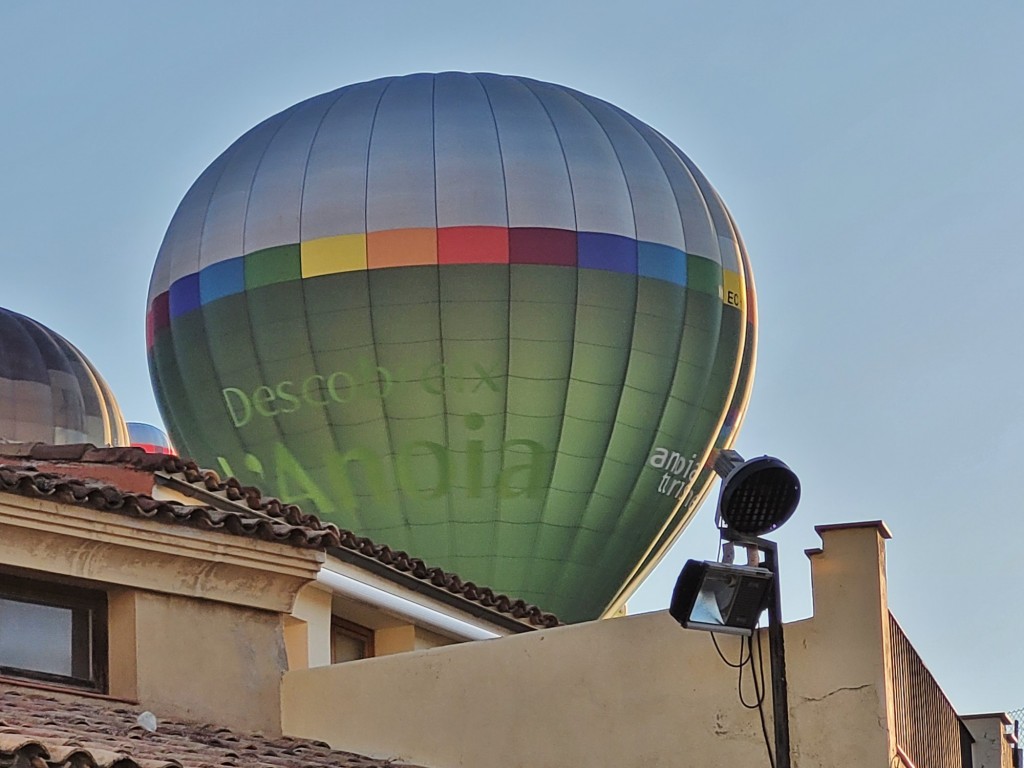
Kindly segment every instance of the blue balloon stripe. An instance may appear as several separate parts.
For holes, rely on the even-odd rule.
[[[242,292],[245,288],[244,263],[244,257],[237,257],[210,265],[199,272],[199,287],[201,303],[204,305],[221,298]]]
[[[638,251],[638,274],[643,277],[648,277],[665,281],[683,286],[687,286],[687,255],[675,248],[658,244],[640,241]]]
[[[199,272],[184,276],[170,286],[169,305],[169,312],[171,320],[196,309],[201,306]]]
[[[638,264],[638,244],[635,239],[613,234],[590,232],[579,232],[577,237],[578,257],[578,267],[586,269],[598,269],[629,274],[637,274]],[[678,258],[685,259],[684,255],[680,252]]]

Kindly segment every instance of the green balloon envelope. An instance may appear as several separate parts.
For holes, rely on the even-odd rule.
[[[172,222],[154,270],[148,318],[151,372],[166,424],[181,454],[252,483],[338,525],[576,622],[614,611],[689,521],[712,482],[705,462],[712,448],[730,446],[748,398],[754,358],[754,293],[745,252],[726,209],[696,168],[658,133],[605,102],[556,86],[518,78],[449,73],[391,78],[341,89],[297,105],[253,129],[216,160],[190,190]]]

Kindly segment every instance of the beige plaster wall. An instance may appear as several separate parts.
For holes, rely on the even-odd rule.
[[[885,541],[890,535],[883,525],[819,527],[824,548],[810,551],[814,618],[787,626],[786,642],[794,751],[805,757],[810,765],[882,765],[883,756],[895,756],[893,700],[887,661],[890,657],[889,620],[885,574]]]
[[[665,612],[631,616],[509,637],[287,673],[282,688],[282,726],[286,734],[322,739],[340,748],[442,768],[563,768],[574,764],[594,768],[767,765],[758,712],[742,708],[737,697],[737,672],[721,662],[707,633],[682,630]],[[870,525],[849,529],[822,529],[824,552],[811,555],[816,604],[821,616],[786,626],[794,768],[888,765],[893,753],[884,649],[887,637],[884,579],[884,529]],[[739,640],[727,637],[720,640],[727,657],[736,660]],[[772,733],[770,693],[765,703],[768,730]],[[748,698],[754,698],[748,672],[743,683]]]
[[[417,626],[415,632],[414,646],[415,650],[422,650],[454,644],[456,641],[437,633],[421,627]]]
[[[756,712],[742,709],[736,701],[736,673],[717,660],[709,635],[681,630],[664,612],[604,621],[493,640],[456,645],[288,673],[283,686],[283,729],[290,735],[318,738],[348,750],[442,767],[564,768],[568,765],[674,767],[685,764],[695,745],[716,733],[719,745],[715,764],[761,764],[766,758]]]
[[[110,600],[111,695],[137,699],[141,706],[166,716],[274,735],[280,733],[279,685],[286,663],[282,616],[275,613],[208,601],[125,589]]]
[[[6,495],[0,501],[0,566],[33,579],[68,578],[74,583],[108,593],[108,691],[113,696],[133,700],[162,715],[275,734],[280,731],[280,677],[286,668],[284,623],[300,589],[314,580],[324,553],[256,539],[117,515],[43,499]],[[330,596],[310,592],[298,610],[304,619],[289,622],[297,664],[323,663],[322,647],[302,644],[310,624],[330,627]],[[316,633],[321,646],[329,643],[328,630]]]
[[[973,768],[1012,768],[1013,758],[1012,752],[1013,744],[1007,733],[1011,720],[1007,715],[1000,713],[995,714],[977,715],[963,718],[964,722],[975,742],[973,746]]]
[[[291,611],[297,590],[314,579],[324,557],[323,553],[226,533],[205,531],[182,525],[169,525],[62,504],[50,500],[7,496],[0,500],[0,564],[96,582],[215,600],[285,613]]]
[[[397,626],[374,630],[374,656],[385,656],[409,652],[415,650],[416,636],[416,628],[412,625],[405,624]]]
[[[286,621],[286,638],[290,670],[331,664],[331,621],[332,599],[331,593],[316,583],[311,583],[299,591],[291,615]]]

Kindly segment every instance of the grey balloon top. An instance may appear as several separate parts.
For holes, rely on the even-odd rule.
[[[742,273],[738,241],[726,209],[707,180],[678,148],[651,127],[611,104],[568,88],[521,77],[448,72],[385,78],[348,86],[308,99],[260,123],[236,141],[198,178],[176,211],[161,248],[150,287],[150,303],[173,284],[210,266],[268,248],[337,236],[391,230],[469,226],[560,229],[622,236],[707,258],[730,272]]]

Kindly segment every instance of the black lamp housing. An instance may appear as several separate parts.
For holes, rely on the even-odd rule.
[[[689,560],[680,573],[674,589],[669,609],[670,614],[684,628],[750,636],[767,606],[774,574],[765,568]]]
[[[791,517],[799,503],[801,492],[800,481],[793,471],[781,460],[768,455],[744,461],[736,451],[724,450],[719,452],[714,463],[715,470],[723,478],[718,507],[718,516],[725,527],[738,534],[749,536],[760,536],[776,529]]]

